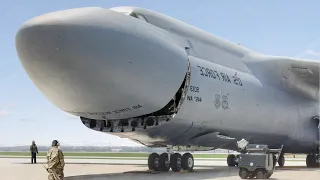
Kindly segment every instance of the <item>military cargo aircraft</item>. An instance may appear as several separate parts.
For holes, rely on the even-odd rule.
[[[129,139],[149,147],[163,147],[168,149],[161,154],[151,153],[148,160],[148,167],[153,170],[168,171],[192,170],[194,166],[193,151],[202,151],[220,148],[238,151],[237,141],[244,139],[251,143],[265,144],[272,148],[278,148],[283,145],[283,151],[277,163],[283,167],[285,153],[307,154],[306,163],[307,167],[315,167],[319,161],[319,61],[267,55],[259,53],[211,34],[173,18],[144,8],[122,6],[109,9],[97,7],[76,8],[45,14],[26,21],[16,34],[16,50],[23,67],[34,84],[48,100],[65,112],[78,116],[84,125],[91,129]],[[227,159],[228,166],[236,166],[238,157],[231,153]]]

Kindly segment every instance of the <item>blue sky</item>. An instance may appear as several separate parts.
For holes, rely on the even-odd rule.
[[[33,139],[40,145],[49,145],[54,138],[60,140],[61,144],[78,145],[137,145],[131,141],[102,133],[92,131],[83,126],[79,119],[63,112],[46,100],[42,94],[35,87],[25,73],[17,57],[14,44],[15,34],[22,23],[32,17],[53,11],[79,7],[96,6],[108,8],[126,5],[143,7],[169,15],[221,37],[240,44],[258,52],[275,55],[293,56],[320,60],[320,25],[319,21],[320,13],[320,1],[316,0],[297,1],[293,0],[266,0],[262,1],[250,0],[243,1],[225,0],[200,0],[196,1],[176,0],[172,1],[166,0],[92,0],[88,1],[80,0],[57,0],[53,1],[37,0],[3,0],[0,7],[0,19],[1,23],[0,34],[0,135],[0,146],[6,146],[30,144]]]

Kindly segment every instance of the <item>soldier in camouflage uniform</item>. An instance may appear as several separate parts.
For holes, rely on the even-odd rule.
[[[48,166],[47,170],[49,174],[48,177],[49,180],[63,180],[64,176],[64,168],[65,164],[64,159],[64,155],[62,151],[58,148],[60,145],[58,141],[56,140],[55,139],[52,143],[52,148],[48,151],[47,156],[47,162]]]

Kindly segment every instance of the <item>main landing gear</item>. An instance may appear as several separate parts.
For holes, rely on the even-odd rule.
[[[309,154],[308,156],[307,154],[306,160],[306,164],[308,168],[318,168],[320,164],[320,156],[318,155],[313,154]]]
[[[279,167],[283,167],[285,163],[285,159],[284,154],[280,154],[278,161],[278,163]]]
[[[181,170],[192,171],[194,167],[194,159],[191,153],[186,153],[182,155],[178,153],[174,153],[169,156],[170,153],[163,153],[160,155],[156,153],[152,153],[151,155],[150,153],[148,160],[148,164],[149,170],[157,171],[168,172],[171,168],[173,172],[180,172]]]

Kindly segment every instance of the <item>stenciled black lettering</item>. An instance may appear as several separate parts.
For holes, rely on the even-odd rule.
[[[199,87],[195,86],[190,86],[190,91],[199,93]]]
[[[110,112],[87,112],[88,114],[93,115],[100,115],[98,116],[104,115],[108,115],[112,113]]]
[[[237,79],[235,77],[234,79],[234,84],[239,85],[237,83]]]
[[[202,98],[200,97],[195,97],[197,96],[194,97],[196,102],[202,102]]]
[[[209,69],[208,76],[211,78],[213,78],[212,72],[213,73],[212,69]]]
[[[220,78],[219,73],[215,70],[214,72],[220,81]]]
[[[131,111],[131,109],[129,108],[126,108],[122,109],[112,111],[115,113],[115,114],[123,112]]]
[[[200,75],[203,76],[210,78],[217,79],[221,80],[228,83],[232,83],[232,81],[228,75],[227,73],[219,72],[216,70],[215,70],[208,68],[197,65],[198,68],[199,66],[200,71]],[[237,77],[236,74],[234,76],[230,76],[233,77],[233,83],[236,85],[243,86],[240,78]],[[197,90],[192,87],[192,88],[189,89],[193,92],[198,92]]]
[[[239,85],[242,86],[243,86],[242,83],[241,79],[239,77]]]
[[[226,73],[226,82],[231,83],[231,81],[228,75]]]
[[[207,68],[205,68],[205,76],[208,77],[209,69]]]
[[[131,109],[138,109],[142,107],[141,105],[136,105],[131,107],[133,108]]]
[[[197,65],[198,68],[199,66],[200,71],[200,75],[203,76],[204,76],[203,67]]]
[[[210,77],[216,79],[216,75],[212,69],[210,69]]]
[[[222,81],[224,81],[224,75],[221,71],[220,74],[221,78],[222,76]]]
[[[187,100],[189,101],[193,101],[193,100],[192,96],[187,96]]]

